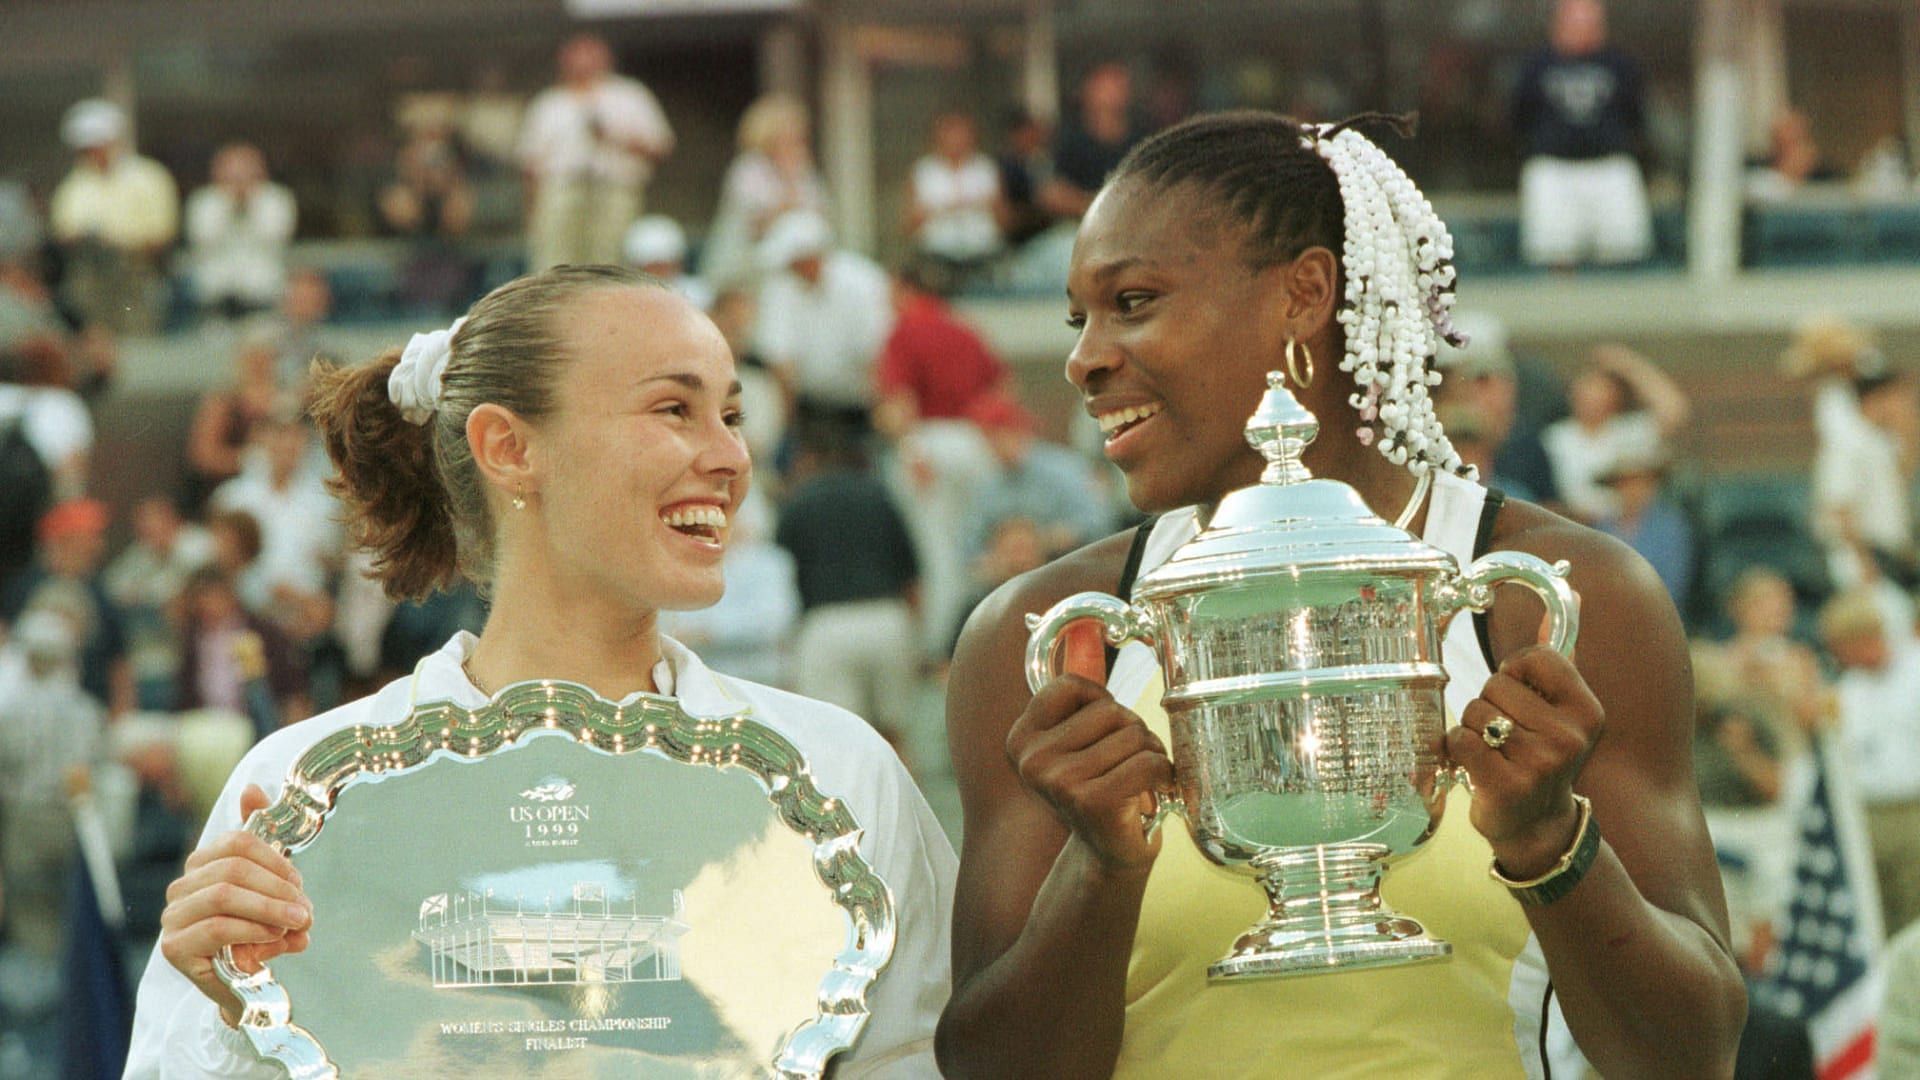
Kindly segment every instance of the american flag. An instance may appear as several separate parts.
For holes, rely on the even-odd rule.
[[[1798,814],[1798,846],[1787,922],[1760,991],[1779,1010],[1808,1024],[1819,1080],[1870,1080],[1874,1075],[1875,1020],[1881,996],[1881,974],[1876,964],[1883,944],[1878,892],[1864,826],[1844,773],[1824,737],[1815,741],[1811,790]]]

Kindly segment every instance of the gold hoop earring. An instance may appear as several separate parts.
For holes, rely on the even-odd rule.
[[[1311,387],[1316,374],[1310,348],[1290,337],[1285,347],[1285,360],[1289,376],[1298,388],[1303,390]],[[1296,358],[1296,348],[1305,357],[1306,373],[1304,379],[1300,373]]]

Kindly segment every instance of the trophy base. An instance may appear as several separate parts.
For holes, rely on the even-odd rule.
[[[1254,867],[1270,897],[1270,916],[1241,936],[1228,955],[1208,967],[1209,982],[1333,973],[1443,959],[1451,954],[1450,944],[1430,937],[1418,921],[1386,908],[1378,893],[1380,862],[1389,852],[1382,845],[1352,844],[1281,850],[1261,859]]]

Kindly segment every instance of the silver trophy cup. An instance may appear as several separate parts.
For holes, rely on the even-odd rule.
[[[1348,484],[1311,477],[1299,459],[1319,427],[1274,372],[1246,437],[1268,460],[1260,483],[1225,496],[1201,533],[1136,583],[1132,603],[1096,591],[1072,595],[1028,623],[1027,680],[1035,690],[1058,674],[1055,645],[1064,627],[1081,619],[1097,619],[1113,646],[1135,639],[1154,648],[1162,671],[1178,791],[1162,797],[1148,829],[1174,810],[1184,815],[1196,846],[1211,862],[1254,876],[1269,897],[1269,912],[1208,969],[1211,980],[1312,974],[1446,957],[1451,947],[1383,903],[1378,888],[1384,860],[1413,852],[1435,833],[1455,771],[1445,757],[1443,631],[1461,610],[1485,611],[1497,584],[1524,585],[1546,603],[1550,646],[1570,655],[1576,636],[1576,610],[1565,567],[1518,552],[1492,552],[1462,572],[1453,556],[1377,518]]]

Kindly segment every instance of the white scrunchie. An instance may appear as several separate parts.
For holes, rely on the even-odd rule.
[[[390,398],[408,423],[423,425],[430,420],[441,396],[444,373],[451,356],[451,340],[467,319],[463,316],[446,329],[413,335],[403,351],[402,358],[390,374],[388,388]]]

